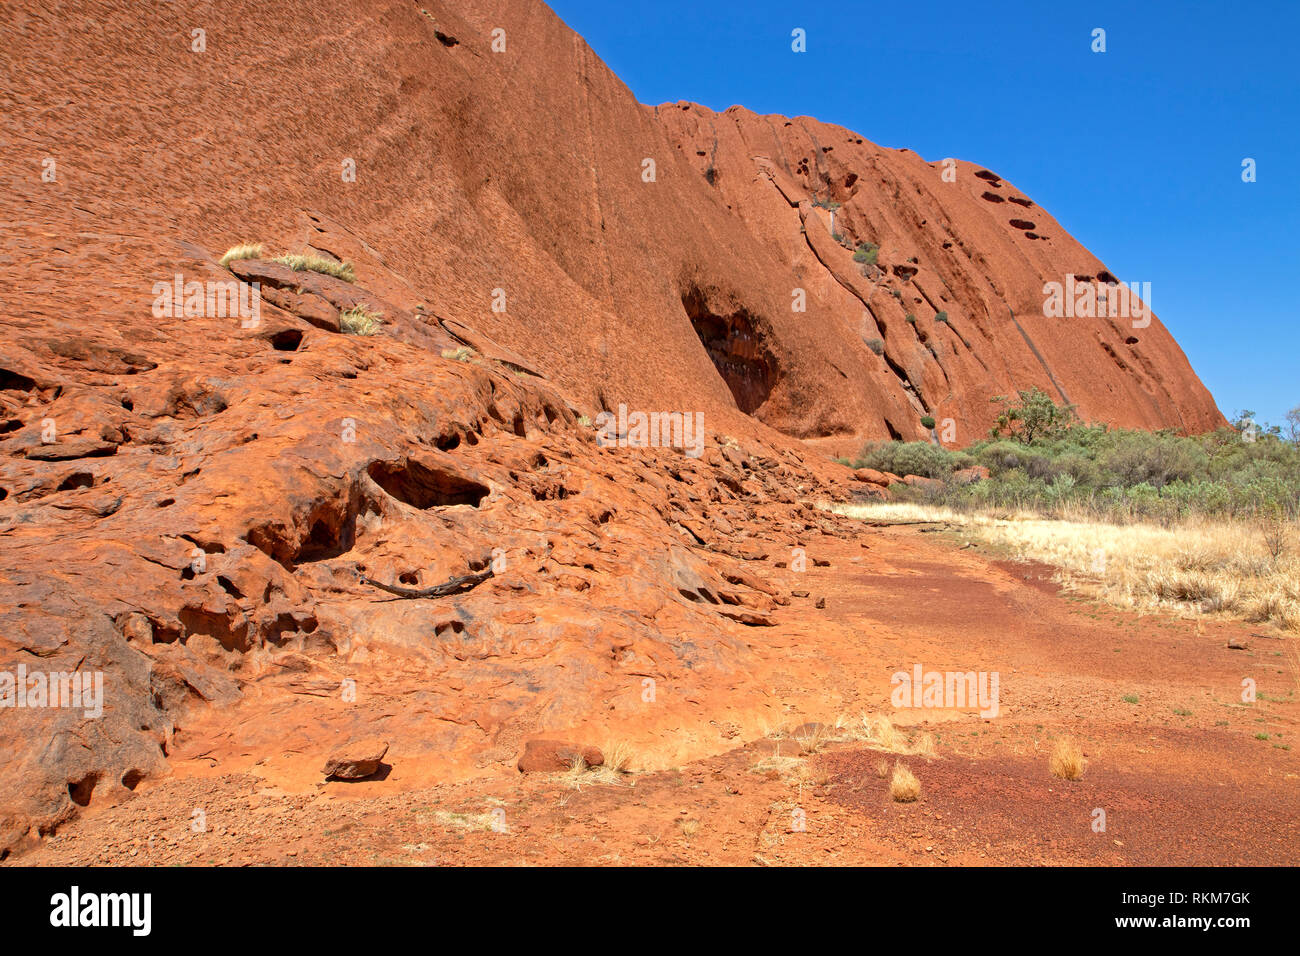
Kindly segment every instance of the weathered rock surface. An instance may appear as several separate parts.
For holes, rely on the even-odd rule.
[[[326,779],[353,780],[364,779],[377,773],[389,748],[388,742],[377,738],[369,738],[360,740],[351,741],[333,753],[327,760],[323,770]]]
[[[77,9],[16,0],[0,37],[8,91],[0,245],[0,669],[102,674],[103,714],[53,707],[0,709],[0,851],[28,846],[92,801],[118,801],[177,758],[203,759],[199,729],[228,740],[232,752],[302,748],[318,774],[320,740],[377,734],[463,768],[511,767],[525,737],[574,732],[597,714],[654,722],[693,713],[686,690],[744,672],[754,637],[777,601],[753,562],[784,560],[811,533],[851,533],[806,502],[866,487],[822,454],[853,451],[864,438],[924,437],[921,415],[955,419],[961,443],[988,427],[989,396],[1036,384],[1079,404],[1083,416],[1131,425],[1205,428],[1223,420],[1164,328],[1042,318],[1041,284],[1066,272],[1103,278],[1104,267],[1031,203],[1034,239],[983,194],[1015,194],[1010,185],[963,162],[956,184],[941,182],[939,165],[820,123],[689,106],[644,107],[550,11],[534,0],[412,4],[366,0],[328,18],[311,6],[233,0],[205,12],[206,50],[193,52],[173,16],[124,0]],[[700,450],[602,444],[588,422],[621,406],[702,414]],[[260,282],[264,293],[257,321],[204,306],[195,315],[158,306],[178,276],[182,283]],[[249,241],[354,263],[356,283],[288,270],[263,258],[218,264],[227,247]],[[469,592],[407,600],[361,582],[423,588],[493,566],[494,576]],[[835,231],[881,245],[880,266],[865,276],[812,199],[841,201]],[[341,335],[339,311],[360,306],[383,314],[378,336]],[[646,712],[644,681],[682,691]],[[505,54],[487,48],[497,26],[510,38]],[[791,311],[793,289],[805,290],[807,311]]]
[[[524,751],[517,763],[517,768],[521,773],[538,772],[553,772],[571,770],[579,761],[587,767],[597,767],[603,765],[604,757],[599,749],[591,746],[582,746],[554,740],[536,739],[526,742]]]

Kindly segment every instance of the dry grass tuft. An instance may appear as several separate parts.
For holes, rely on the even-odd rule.
[[[311,271],[331,276],[353,284],[357,280],[352,264],[347,262],[342,263],[313,254],[287,254],[276,258],[275,261],[284,265],[295,271]]]
[[[633,755],[629,745],[623,742],[618,742],[607,746],[603,751],[604,761],[603,767],[613,772],[621,774],[633,772],[629,769]]]
[[[889,792],[894,801],[906,803],[915,801],[919,796],[921,787],[919,781],[905,764],[895,763],[890,781]]]
[[[748,771],[773,779],[782,779],[801,778],[807,774],[807,767],[806,762],[803,758],[795,756],[785,756],[778,753],[762,758],[750,767]]]
[[[952,524],[1023,560],[1038,561],[1058,567],[1057,580],[1067,587],[1125,608],[1168,611],[1191,616],[1211,614],[1228,616],[1254,623],[1268,623],[1293,632],[1300,631],[1300,553],[1289,545],[1298,532],[1296,522],[1193,519],[1172,527],[1141,523],[1120,525],[1092,520],[1081,514],[1077,520],[1049,520],[1030,514],[959,513],[947,508],[893,503],[834,507],[833,511],[862,519],[897,521],[940,521]]]
[[[495,818],[492,813],[466,813],[441,810],[435,810],[430,812],[417,815],[417,821],[422,822],[433,822],[450,830],[471,831],[489,831],[494,829]]]
[[[634,786],[629,778],[632,772],[629,768],[632,758],[631,748],[623,742],[607,746],[603,752],[604,761],[600,766],[590,767],[580,755],[575,757],[569,771],[564,774],[564,781],[571,789],[580,790],[584,784],[620,785]]]
[[[833,738],[832,730],[823,724],[818,724],[806,725],[792,736],[802,753],[809,755],[819,753],[827,742]]]
[[[1077,743],[1069,738],[1061,738],[1056,741],[1050,756],[1049,765],[1052,775],[1061,779],[1076,780],[1082,776],[1084,767],[1084,760],[1082,752]]]
[[[462,362],[467,362],[477,354],[475,350],[467,346],[462,346],[455,349],[442,350],[441,357],[445,359]]]
[[[930,733],[925,732],[909,735],[895,727],[889,717],[881,715],[862,715],[857,726],[849,725],[851,739],[860,740],[872,748],[895,754],[911,756],[932,757],[937,756],[934,736]]]
[[[382,324],[382,315],[368,310],[361,306],[358,306],[341,312],[339,318],[342,333],[364,336],[368,336],[377,334]]]
[[[220,258],[220,265],[227,268],[230,262],[248,259],[261,259],[264,246],[260,244],[242,244],[231,248]]]

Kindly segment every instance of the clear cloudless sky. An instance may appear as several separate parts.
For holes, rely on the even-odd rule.
[[[1151,282],[1153,305],[1226,415],[1249,408],[1260,422],[1280,424],[1287,409],[1300,404],[1300,235],[1300,0],[1078,2],[1043,0],[889,4],[836,0],[807,4],[761,0],[548,0],[553,10],[586,41],[644,104],[690,100],[720,111],[736,103],[760,113],[807,115],[852,129],[881,146],[911,148],[930,161],[956,156],[1002,174],[1044,208],[1123,280]],[[807,53],[791,52],[791,30],[806,30]],[[1242,161],[1256,160],[1257,182],[1242,182]],[[1107,52],[1094,54],[1092,31],[1104,28]]]

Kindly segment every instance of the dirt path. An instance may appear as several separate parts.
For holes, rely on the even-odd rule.
[[[778,610],[775,628],[752,628],[753,669],[706,685],[636,742],[635,766],[656,768],[607,784],[559,775],[519,775],[507,764],[442,784],[399,755],[385,781],[320,784],[318,770],[273,753],[238,753],[198,734],[182,748],[205,759],[174,759],[174,776],[142,788],[124,805],[93,809],[20,862],[24,864],[648,864],[1294,864],[1300,856],[1300,756],[1294,749],[1298,715],[1290,638],[1249,626],[1138,616],[1058,593],[1048,568],[999,561],[934,534],[901,528],[865,533],[859,541],[817,540],[806,573],[771,570],[772,582],[809,594]],[[999,673],[998,716],[984,720],[972,709],[894,709],[889,677],[919,664],[926,670]],[[808,721],[855,725],[863,714],[887,714],[898,726],[935,735],[937,756],[896,758],[858,741],[823,741],[798,760],[768,760],[802,753],[800,742],[780,734]],[[1067,735],[1081,743],[1088,764],[1080,781],[1050,776],[1047,757],[1056,738]],[[897,759],[907,762],[922,784],[917,803],[893,803],[881,772]],[[1258,700],[1242,702],[1242,678],[1256,681]],[[1104,810],[1105,832],[1093,828]]]

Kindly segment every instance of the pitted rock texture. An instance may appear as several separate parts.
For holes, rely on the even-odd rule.
[[[1223,419],[1159,321],[1132,335],[1110,323],[1041,318],[1043,281],[1107,273],[1044,212],[998,177],[962,162],[956,184],[941,182],[939,166],[814,121],[643,104],[538,0],[178,4],[159,7],[117,0],[76,7],[15,0],[0,35],[6,125],[0,140],[0,315],[0,671],[99,672],[105,680],[102,716],[59,708],[0,708],[0,854],[29,847],[93,801],[122,800],[181,756],[201,763],[214,739],[236,754],[299,753],[317,777],[331,741],[382,735],[407,762],[461,775],[514,766],[525,738],[584,739],[593,722],[708,721],[695,690],[737,685],[781,595],[752,567],[821,535],[855,533],[809,503],[873,486],[823,458],[874,437],[924,438],[921,415],[955,418],[961,442],[988,427],[988,396],[1036,384],[1079,404],[1085,417],[1141,426],[1210,427]],[[603,447],[588,422],[616,407],[703,413],[705,450]],[[193,316],[154,308],[179,276],[182,283],[261,282],[259,321],[205,308]],[[492,567],[494,576],[471,590],[437,599],[404,599],[365,582],[420,589]],[[354,263],[356,283],[286,269],[271,258],[287,251]],[[863,270],[811,200],[837,200],[836,233],[881,246],[878,266]],[[378,336],[340,333],[340,312],[359,305],[383,316]],[[265,243],[264,256],[220,266],[222,252],[241,242]],[[646,709],[646,681],[676,689]],[[506,52],[490,51],[492,29],[506,30]]]

